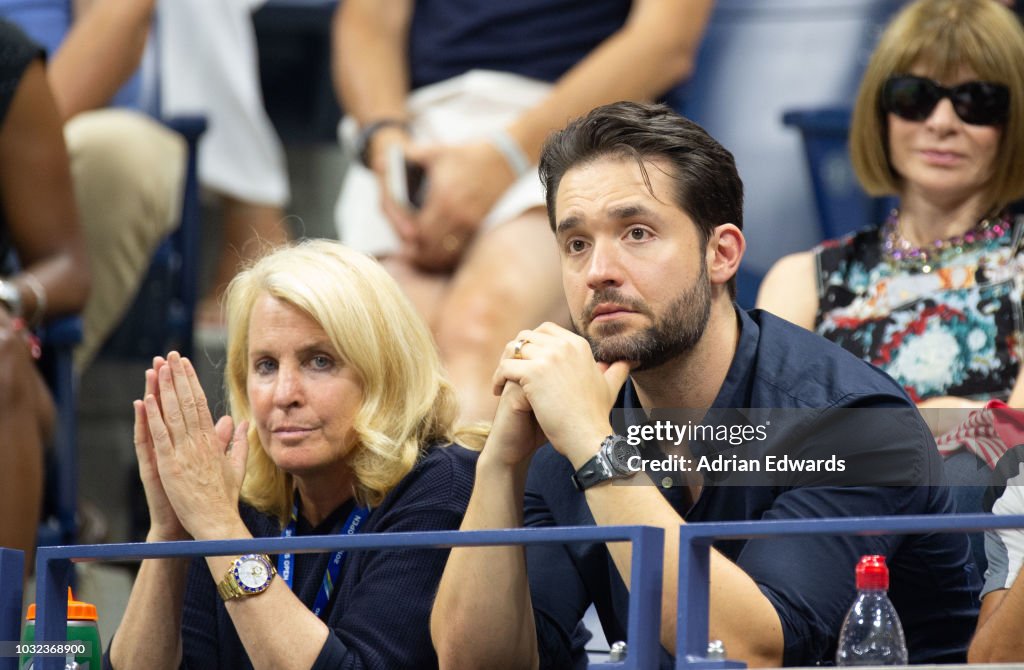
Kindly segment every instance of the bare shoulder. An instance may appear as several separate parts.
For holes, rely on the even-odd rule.
[[[813,329],[818,306],[816,283],[815,257],[813,252],[807,251],[785,256],[776,262],[763,279],[757,296],[757,306],[806,329]]]

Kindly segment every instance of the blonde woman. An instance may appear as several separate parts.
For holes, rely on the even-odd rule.
[[[173,352],[147,372],[145,398],[135,402],[135,444],[152,520],[147,541],[457,529],[471,491],[476,452],[454,444],[456,404],[428,331],[390,277],[374,261],[333,241],[309,241],[274,251],[231,281],[226,297],[229,338],[226,381],[232,413],[215,424],[191,363]],[[112,667],[325,668],[431,668],[437,664],[428,636],[428,615],[447,552],[432,550],[208,557],[200,560],[144,560],[122,623],[109,649]],[[458,437],[476,445],[481,435],[467,431]]]

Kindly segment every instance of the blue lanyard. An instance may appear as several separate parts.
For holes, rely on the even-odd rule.
[[[340,550],[334,554],[326,569],[321,585],[316,597],[312,611],[318,617],[326,607],[329,601],[347,554],[346,550]],[[356,506],[350,514],[345,522],[336,526],[330,534],[336,534],[344,528],[344,535],[352,535],[357,533],[370,513],[370,508]],[[293,590],[293,570],[294,562],[292,553],[278,555],[278,572],[289,588]],[[282,537],[291,537],[295,532],[297,524],[299,498],[297,490],[295,497],[289,523],[282,532]]]

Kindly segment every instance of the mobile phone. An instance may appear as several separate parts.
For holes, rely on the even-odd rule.
[[[426,189],[426,172],[423,166],[405,159],[403,148],[396,144],[389,147],[387,166],[387,187],[389,195],[393,201],[409,210],[417,210],[422,206]]]

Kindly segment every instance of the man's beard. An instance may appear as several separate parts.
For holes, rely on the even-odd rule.
[[[668,361],[691,351],[701,339],[706,328],[711,308],[711,291],[706,269],[706,263],[702,263],[701,271],[694,285],[676,297],[670,304],[661,318],[657,318],[644,302],[626,297],[613,288],[596,292],[585,310],[586,325],[581,329],[579,322],[574,325],[590,344],[595,360],[609,364],[621,360],[634,362],[633,373],[658,367]],[[620,323],[603,324],[599,327],[605,334],[597,335],[589,331],[593,310],[598,304],[606,302],[616,304],[648,317],[654,323],[642,331],[632,334],[621,334],[628,326]]]

